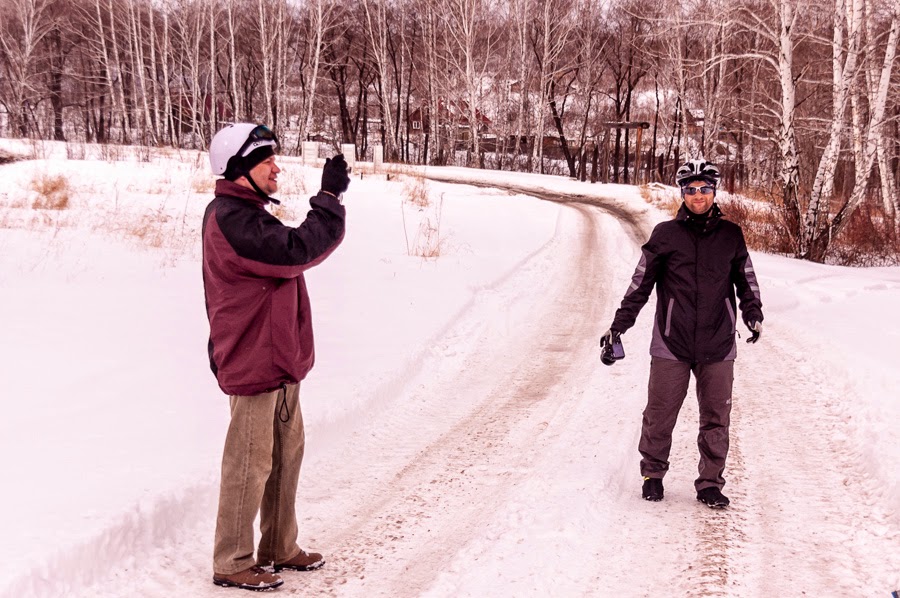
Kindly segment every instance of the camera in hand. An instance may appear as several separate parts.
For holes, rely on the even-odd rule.
[[[605,365],[611,366],[617,361],[623,359],[625,355],[624,349],[621,340],[621,334],[613,331],[609,337],[602,337],[601,342],[602,347],[601,354],[601,362]]]

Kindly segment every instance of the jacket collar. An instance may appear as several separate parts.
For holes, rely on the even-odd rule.
[[[228,197],[240,199],[253,203],[262,207],[271,202],[276,204],[281,203],[273,197],[264,198],[252,189],[247,188],[234,182],[223,179],[216,180],[215,197]]]
[[[708,232],[717,226],[723,214],[715,202],[705,214],[695,214],[689,210],[683,202],[678,211],[675,220],[682,223],[698,233]]]

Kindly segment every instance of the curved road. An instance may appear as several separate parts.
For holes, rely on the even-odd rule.
[[[828,401],[801,377],[782,376],[780,363],[791,358],[790,339],[741,352],[736,379],[733,444],[727,474],[733,509],[711,512],[694,501],[696,405],[689,394],[676,434],[665,502],[641,501],[636,447],[649,363],[643,345],[649,336],[651,305],[625,341],[630,358],[609,369],[599,365],[597,341],[627,285],[641,244],[650,232],[643,217],[601,199],[556,195],[505,184],[506,189],[562,203],[556,235],[547,245],[486,292],[438,340],[407,390],[377,408],[343,440],[305,462],[299,500],[304,547],[326,553],[326,567],[310,574],[286,572],[281,594],[309,596],[532,595],[636,596],[666,594],[689,596],[853,595],[890,585],[892,572],[900,571],[900,555],[894,553],[873,564],[868,551],[828,544],[836,538],[860,539],[851,530],[877,523],[876,532],[889,539],[900,537],[890,514],[859,513],[842,471],[828,470],[828,456],[841,449],[827,434],[842,423],[824,413],[808,429],[791,433],[768,422],[793,421]],[[207,579],[212,522],[206,522],[171,553],[171,571],[135,570],[125,585],[127,595],[223,596]],[[94,588],[82,596],[122,595],[117,589]],[[180,590],[170,593],[173,576]]]

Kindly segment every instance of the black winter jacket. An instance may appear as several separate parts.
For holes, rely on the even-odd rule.
[[[735,289],[740,302],[740,309],[745,324],[764,321],[758,283],[740,226],[723,218],[718,206],[714,204],[707,215],[695,216],[683,203],[674,220],[658,224],[645,244],[631,283],[611,326],[612,330],[622,333],[631,328],[655,284],[657,303],[650,352],[653,356],[693,363],[705,363],[732,360],[736,357],[735,332],[736,328]]]

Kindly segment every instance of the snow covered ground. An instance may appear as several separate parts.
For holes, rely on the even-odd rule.
[[[893,313],[900,302],[900,268],[856,270],[754,254],[767,319],[760,344],[739,346],[727,493],[734,503],[729,511],[709,511],[693,499],[697,405],[690,393],[680,418],[663,503],[641,501],[636,445],[646,390],[651,304],[624,338],[628,358],[612,367],[601,366],[597,342],[628,285],[640,244],[663,215],[648,207],[633,187],[583,184],[549,176],[425,168],[430,207],[411,204],[413,178],[368,175],[360,166],[347,195],[348,233],[338,252],[308,274],[317,339],[317,365],[301,389],[308,448],[300,488],[301,545],[325,553],[327,566],[311,574],[286,574],[282,594],[355,596],[885,595],[900,588],[900,444],[897,440],[900,326]],[[36,159],[0,166],[5,183],[0,199],[0,388],[3,396],[0,438],[6,491],[0,495],[0,596],[217,596],[237,593],[211,585],[211,550],[220,458],[228,407],[208,368],[206,322],[199,265],[199,226],[212,186],[204,156],[189,152],[159,153],[149,162],[99,159],[67,160],[64,146],[45,144]],[[284,220],[301,221],[320,172],[283,158]],[[59,175],[65,178],[70,207],[60,211],[32,209],[37,187]],[[15,151],[31,148],[5,140],[0,146]]]

